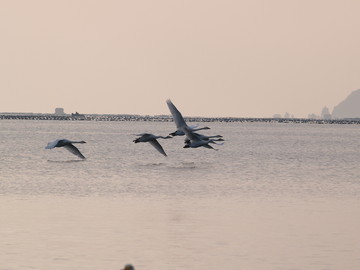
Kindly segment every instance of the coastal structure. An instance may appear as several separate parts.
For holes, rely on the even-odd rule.
[[[63,108],[57,107],[59,108],[55,108],[55,113],[53,114],[58,115],[65,115],[64,108]]]

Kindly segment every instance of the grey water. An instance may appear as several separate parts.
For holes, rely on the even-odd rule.
[[[146,132],[163,135],[176,131],[172,122],[137,122],[0,120],[0,270],[47,269],[119,269],[129,262],[137,269],[160,270],[193,268],[198,270],[223,269],[359,269],[360,265],[360,168],[360,125],[269,123],[198,123],[211,127],[203,134],[224,136],[225,145],[215,145],[218,151],[207,149],[183,149],[183,136],[159,141],[169,157],[164,157],[148,143],[133,143],[136,134]],[[87,159],[82,161],[64,149],[44,149],[47,143],[59,138],[85,140],[87,144],[77,145]]]

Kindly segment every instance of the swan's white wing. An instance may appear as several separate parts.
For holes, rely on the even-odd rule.
[[[72,153],[77,156],[83,159],[85,159],[85,158],[79,150],[74,145],[70,144],[66,145],[63,147],[65,148]]]
[[[44,148],[47,149],[51,149],[55,147],[59,141],[59,140],[59,139],[52,142],[48,143],[48,145]]]
[[[152,140],[148,142],[150,143],[150,144],[162,154],[165,156],[167,156],[165,152],[162,147],[157,140]]]
[[[182,127],[187,126],[185,120],[184,120],[182,115],[171,101],[169,98],[167,101],[166,100],[169,109],[172,115],[177,128],[178,129],[182,129]]]

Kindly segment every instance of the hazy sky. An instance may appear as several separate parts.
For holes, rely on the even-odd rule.
[[[243,0],[228,1],[224,0],[162,0],[138,0],[134,1],[108,0],[3,0],[0,5],[0,112],[53,112],[56,107],[63,107],[66,112],[128,114],[169,114],[165,101],[169,97],[185,116],[270,117],[274,114],[288,112],[296,117],[306,117],[310,113],[319,114],[325,105],[332,111],[333,107],[343,100],[353,91],[360,88],[360,1],[356,0]]]

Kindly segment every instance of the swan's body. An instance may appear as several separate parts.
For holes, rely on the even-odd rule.
[[[160,144],[160,143],[156,140],[160,138],[164,139],[173,138],[170,136],[165,136],[167,137],[162,136],[158,136],[148,133],[144,133],[140,134],[137,134],[137,136],[141,136],[132,141],[135,143],[144,142],[148,142],[157,150],[162,154],[165,156],[167,156],[167,155],[164,150]]]
[[[73,141],[65,139],[59,139],[49,143],[48,144],[45,148],[46,149],[52,149],[56,147],[63,147],[75,155],[83,159],[85,159],[85,156],[78,150],[79,149],[72,144],[76,143],[80,143],[82,144],[87,142],[83,141]]]
[[[221,138],[224,136],[220,135],[211,135],[209,136],[201,134],[195,132],[191,132],[194,133],[192,134],[198,137],[199,139],[203,140],[207,141],[205,140],[218,141],[223,141],[225,140]]]
[[[174,136],[184,136],[185,134],[186,133],[182,130],[181,129],[177,129],[176,131],[169,134],[169,135]],[[211,129],[208,127],[204,127],[198,128],[191,126],[186,126],[192,131],[196,131],[200,130]]]
[[[169,134],[169,135],[176,136],[181,136],[185,135],[185,132],[183,130],[184,127],[187,127],[189,130],[194,131],[209,129],[211,128],[207,127],[203,127],[199,128],[187,125],[182,115],[171,101],[169,98],[166,102],[171,113],[177,129],[176,131]]]
[[[183,130],[187,138],[185,141],[185,145],[184,148],[194,148],[203,147],[215,150],[217,151],[219,149],[215,149],[208,143],[212,143],[216,144],[215,141],[209,138],[203,139],[200,137],[205,135],[201,135],[193,132],[189,129],[186,127],[184,127]],[[207,136],[205,136],[205,137],[209,137]]]

